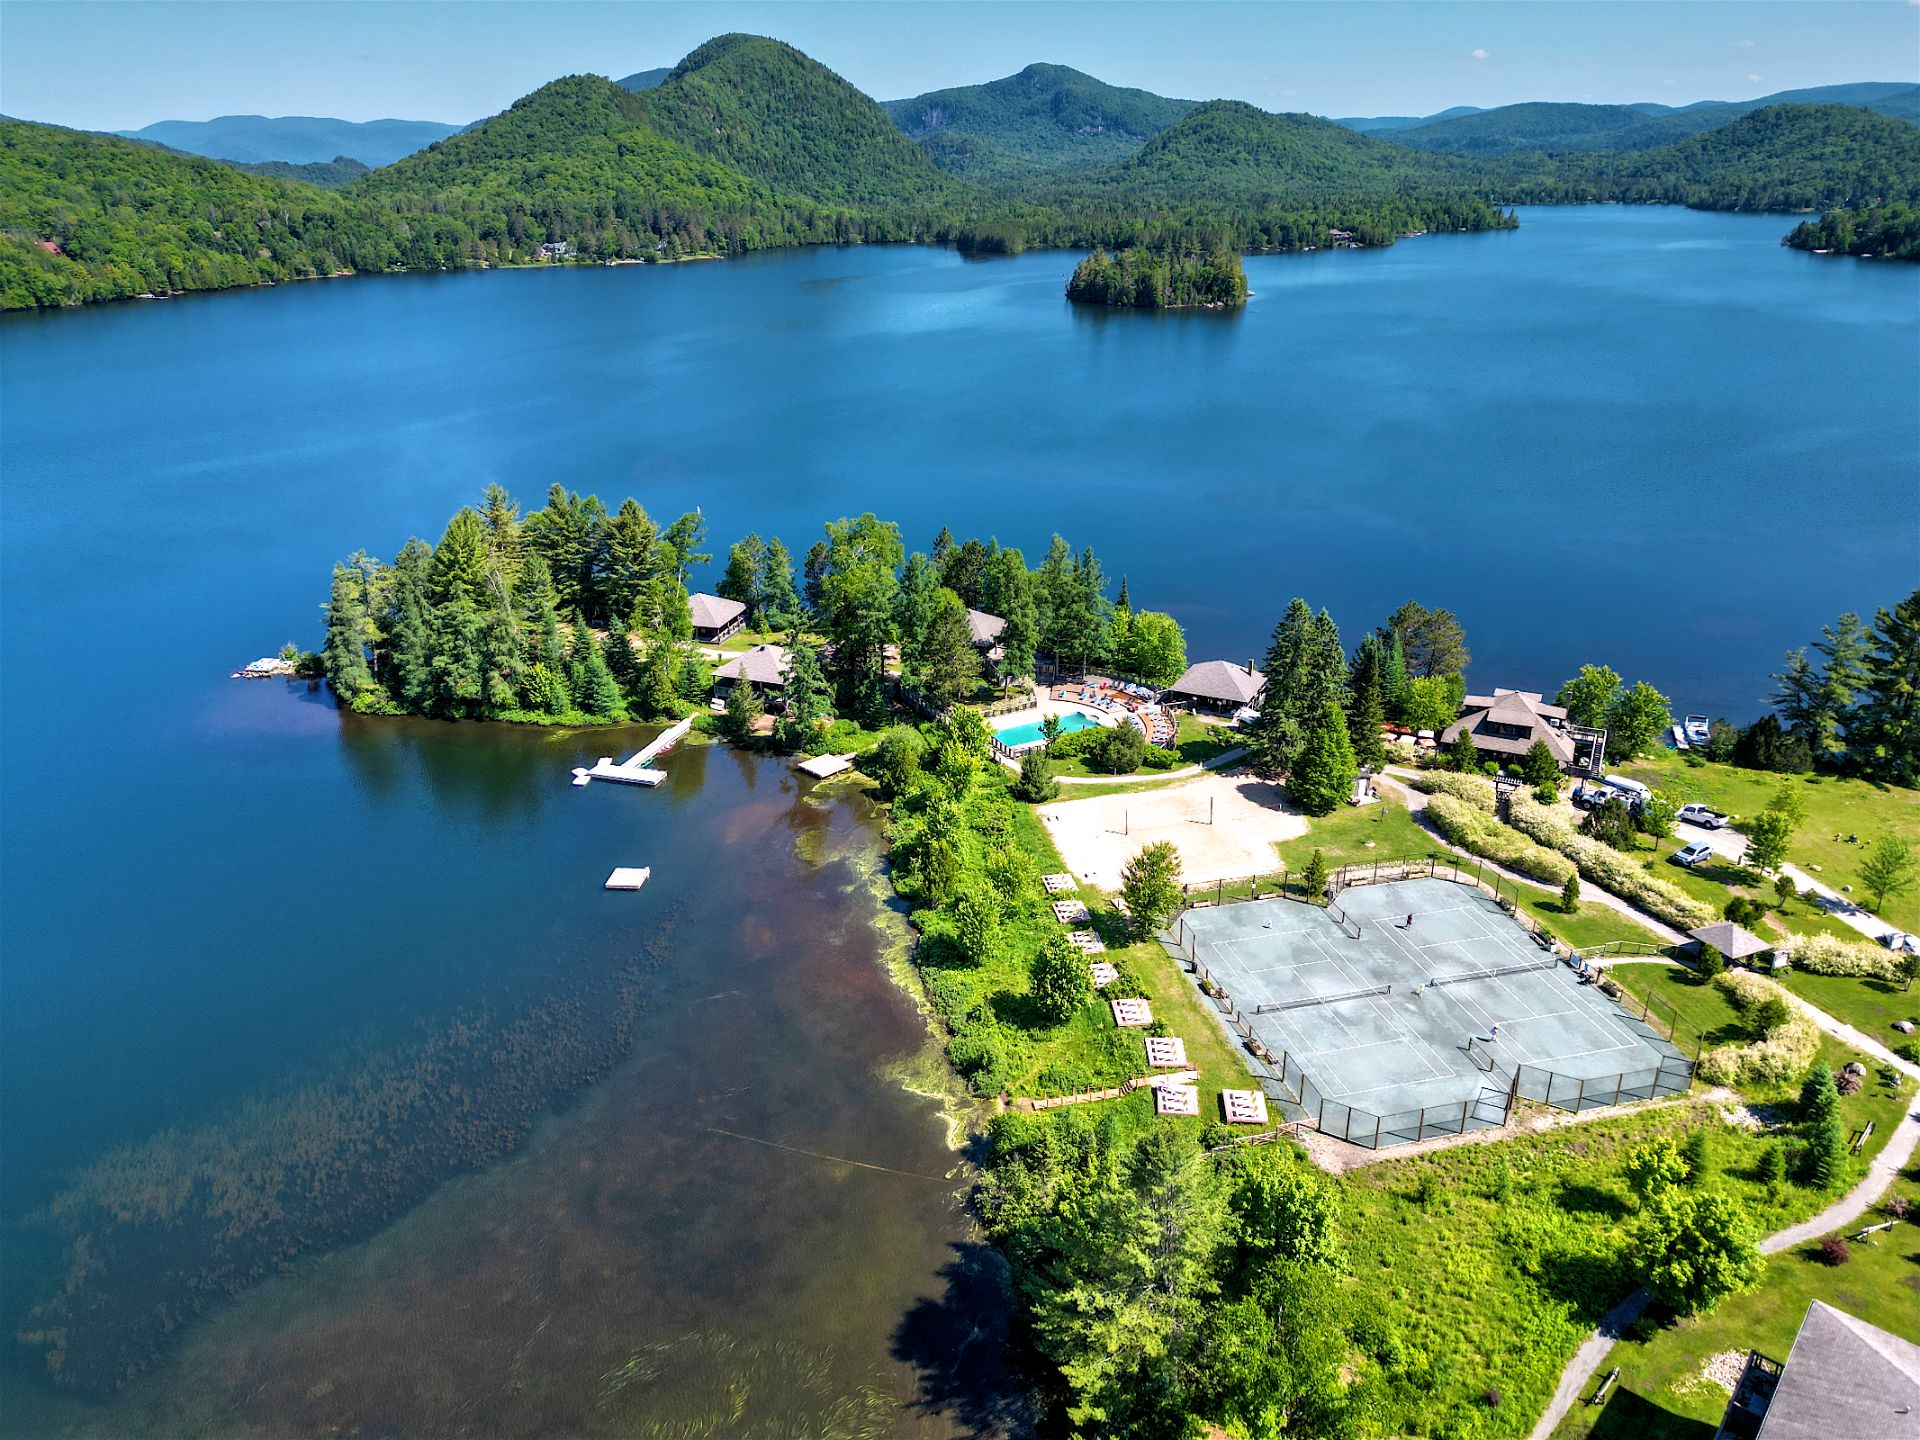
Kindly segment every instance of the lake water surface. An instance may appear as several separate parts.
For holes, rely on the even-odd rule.
[[[941,1434],[999,1427],[1012,1410],[991,1339],[1001,1311],[955,1198],[963,1183],[933,1104],[900,1086],[925,1032],[887,973],[863,874],[873,843],[857,802],[825,801],[781,767],[706,748],[676,753],[661,791],[567,787],[567,768],[637,739],[344,718],[306,687],[228,682],[226,672],[288,639],[316,643],[329,564],[361,545],[387,556],[497,479],[531,505],[556,481],[670,516],[699,503],[723,546],[749,527],[803,550],[824,518],[873,508],[925,546],[942,523],[1039,552],[1057,528],[1187,625],[1194,656],[1255,654],[1290,594],[1328,605],[1352,636],[1410,595],[1463,615],[1480,683],[1550,687],[1588,658],[1655,681],[1684,708],[1754,714],[1781,653],[1841,610],[1889,603],[1920,580],[1920,272],[1781,251],[1781,219],[1613,207],[1525,212],[1518,232],[1247,262],[1256,298],[1239,316],[1078,313],[1059,296],[1071,256],[974,261],[926,249],[817,250],[705,265],[394,278],[263,290],[0,322],[0,1245],[8,1354],[0,1405],[14,1432],[423,1433],[701,1433],[721,1415],[747,1434]],[[638,896],[600,892],[609,867],[653,863],[658,879]],[[49,1358],[88,1398],[48,1386]]]

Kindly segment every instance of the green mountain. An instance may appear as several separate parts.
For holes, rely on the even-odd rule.
[[[1732,123],[1747,114],[1782,104],[1824,104],[1858,106],[1907,119],[1920,118],[1920,87],[1890,83],[1862,83],[1783,92],[1747,102],[1702,102],[1679,109],[1655,104],[1597,105],[1532,102],[1464,113],[1446,113],[1391,130],[1390,139],[1412,147],[1472,155],[1502,155],[1530,151],[1554,152],[1655,149]]]
[[[1404,129],[1458,116],[1480,113],[1480,107],[1458,106],[1427,116],[1341,117],[1333,122],[1362,133],[1377,134]]]
[[[655,88],[665,80],[672,72],[670,67],[652,69],[634,73],[615,82],[622,88],[634,92]]]
[[[440,122],[387,119],[356,123],[327,117],[232,115],[205,121],[162,120],[138,130],[115,132],[128,138],[154,141],[181,152],[245,163],[286,162],[296,164],[323,163],[347,156],[369,167],[382,167],[458,131],[461,127]]]
[[[1053,173],[1094,169],[1132,156],[1150,139],[1194,110],[1196,102],[1165,98],[1143,90],[1113,86],[1066,66],[1034,63],[1012,76],[980,85],[939,90],[908,99],[885,102],[884,108],[902,132],[924,147],[942,168],[971,179],[1005,183]]]
[[[336,188],[350,183],[369,173],[369,167],[352,157],[340,156],[331,161],[297,164],[281,161],[237,163],[236,168],[256,174],[328,188]]]
[[[880,105],[826,68],[786,44],[763,38],[736,34],[715,38],[688,55],[659,86],[635,97],[658,132],[777,191],[833,205],[883,208],[950,204],[964,200],[966,192],[895,128]]]

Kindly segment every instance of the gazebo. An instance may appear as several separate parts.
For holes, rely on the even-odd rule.
[[[1719,952],[1730,962],[1740,962],[1771,951],[1774,947],[1737,924],[1724,921],[1699,927],[1689,932],[1691,939],[1701,946],[1710,946]]]

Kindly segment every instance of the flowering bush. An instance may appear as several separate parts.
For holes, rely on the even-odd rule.
[[[1531,795],[1516,793],[1509,802],[1509,817],[1513,828],[1540,844],[1557,851],[1572,861],[1582,876],[1682,931],[1706,925],[1716,918],[1711,908],[1658,877],[1642,872],[1626,855],[1576,831],[1562,816],[1538,803]]]
[[[1763,1028],[1758,1039],[1744,1044],[1722,1044],[1701,1054],[1697,1074],[1711,1083],[1733,1085],[1784,1083],[1797,1079],[1812,1063],[1819,1048],[1819,1031],[1804,1014],[1790,1002],[1781,986],[1756,974],[1730,970],[1712,981],[1738,1012]]]
[[[1453,797],[1489,814],[1496,811],[1496,793],[1492,782],[1478,775],[1446,771],[1427,771],[1411,780],[1413,787],[1429,795],[1442,794]]]
[[[1776,948],[1776,953],[1789,961],[1792,968],[1814,974],[1834,976],[1851,976],[1897,982],[1904,978],[1903,962],[1900,956],[1882,947],[1867,943],[1853,943],[1832,935],[1822,934],[1813,936],[1791,936]]]
[[[1574,872],[1574,866],[1564,857],[1532,841],[1471,804],[1448,793],[1434,793],[1429,801],[1426,813],[1443,835],[1451,842],[1485,858],[1554,887],[1563,887]],[[1447,777],[1456,780],[1471,778],[1455,774]]]

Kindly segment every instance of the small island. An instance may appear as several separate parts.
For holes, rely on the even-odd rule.
[[[1228,309],[1244,305],[1250,291],[1238,255],[1220,245],[1205,251],[1127,247],[1112,255],[1100,248],[1077,266],[1066,288],[1067,299],[1076,303],[1111,307],[1158,310],[1186,308]]]

